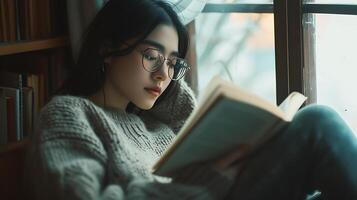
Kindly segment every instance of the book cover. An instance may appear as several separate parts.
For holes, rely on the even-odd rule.
[[[24,87],[23,90],[23,98],[24,102],[23,111],[24,112],[23,114],[24,120],[23,118],[24,125],[24,129],[23,136],[24,138],[31,134],[33,131],[34,121],[34,93],[33,88],[29,87]]]
[[[4,42],[8,41],[9,36],[8,35],[9,30],[8,32],[9,27],[8,29],[7,25],[8,24],[7,22],[7,17],[6,12],[7,14],[5,1],[0,1],[0,19],[1,23],[0,26],[1,24],[0,31],[2,36],[2,40],[0,42]]]
[[[11,141],[17,141],[21,139],[22,137],[22,133],[20,127],[21,116],[20,113],[20,90],[15,88],[5,87],[0,87],[0,89],[1,93],[5,96],[6,100],[7,108],[7,123],[8,139]]]
[[[35,122],[37,118],[38,114],[40,110],[40,102],[39,97],[40,99],[39,88],[39,79],[38,75],[33,74],[29,74],[27,77],[27,86],[32,88],[33,90],[33,122]]]
[[[7,144],[8,139],[7,136],[7,101],[4,93],[3,90],[0,90],[0,125],[0,145],[4,145]]]
[[[17,123],[16,108],[16,100],[12,97],[6,97],[7,113],[6,112],[7,116],[7,143],[15,142],[19,140]]]
[[[18,114],[18,119],[20,120],[16,121],[16,122],[18,129],[19,133],[18,131],[17,133],[20,139],[22,138],[23,130],[23,96],[22,98],[23,92],[22,93],[23,83],[23,75],[21,74],[5,71],[0,71],[0,86],[3,86],[8,88],[8,90],[4,90],[9,92],[10,88],[16,89],[17,93],[18,96],[14,97],[16,101],[15,100],[16,106],[16,117]]]
[[[197,107],[190,116],[172,143],[152,168],[152,172],[158,175],[168,176],[173,172],[190,164],[200,162],[204,162],[215,159],[235,149],[241,145],[249,149],[247,153],[252,152],[257,149],[260,145],[268,140],[278,132],[283,127],[291,121],[294,115],[306,99],[302,94],[295,92],[291,93],[282,104],[283,109],[247,91],[246,91],[231,83],[215,77],[210,83]]]
[[[7,9],[6,7],[8,14],[8,19],[7,19],[9,31],[9,41],[16,41],[17,37],[17,28],[16,17],[17,19],[16,12],[16,2],[13,0],[6,0],[7,2]]]

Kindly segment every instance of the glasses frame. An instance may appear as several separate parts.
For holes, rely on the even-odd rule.
[[[132,50],[136,51],[141,54],[142,58],[142,66],[145,71],[152,73],[158,71],[162,66],[166,60],[172,62],[170,58],[166,58],[159,49],[149,47],[143,50],[137,50],[136,46],[133,46],[135,47],[124,49],[118,49],[112,50],[104,55],[103,54],[104,59],[106,57],[114,56],[115,57],[123,56],[129,54]],[[153,70],[147,70],[144,66],[144,52],[148,50],[149,49],[150,49],[158,51],[163,58],[164,58],[162,63],[158,66],[161,66],[156,68],[158,69]],[[170,76],[169,72],[168,71],[168,76],[171,80],[176,81],[177,81],[184,77],[186,74],[191,68],[191,67],[185,59],[178,57],[176,57],[180,60],[182,60],[188,65],[183,67],[186,68],[184,73],[183,74],[183,75],[178,78],[174,78]]]
[[[172,63],[172,59],[168,58],[165,57],[160,50],[155,48],[149,47],[141,51],[134,49],[143,55],[142,56],[142,67],[148,72],[152,73],[160,70],[163,65],[166,62],[164,61],[168,61]],[[147,59],[144,57],[144,53],[149,50],[154,50],[158,52],[159,54],[159,58],[160,56],[163,58],[162,60],[154,70],[149,70],[146,68],[145,67],[144,63],[144,59]],[[169,66],[168,73],[169,78],[174,81],[178,81],[179,80],[185,76],[188,70],[189,71],[191,68],[190,64],[189,66],[186,60],[182,58],[175,56],[176,57],[178,61],[184,61],[185,63],[185,65],[181,67],[186,69],[183,70],[185,70],[183,74],[177,78],[171,77],[169,71],[171,67],[172,66]]]

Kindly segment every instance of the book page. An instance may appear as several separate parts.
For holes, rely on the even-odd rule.
[[[292,92],[279,106],[279,107],[285,114],[287,120],[290,121],[291,121],[294,116],[303,103],[306,101],[307,97],[298,92]]]
[[[170,157],[178,145],[183,142],[186,137],[190,132],[192,129],[205,114],[211,106],[213,104],[217,101],[219,94],[218,90],[219,86],[215,87],[213,87],[209,89],[210,93],[206,92],[205,96],[207,97],[203,100],[204,101],[199,102],[198,106],[189,117],[177,135],[160,158],[154,165],[152,169],[153,169],[154,172],[161,164],[165,162],[168,157]]]
[[[220,89],[221,89],[222,96],[223,95],[234,100],[244,102],[258,108],[271,113],[275,115],[285,121],[287,121],[285,114],[282,110],[275,105],[268,101],[248,91],[243,89],[236,85],[232,83],[219,78],[220,77],[215,77],[214,80],[215,83],[221,85]]]
[[[279,107],[260,97],[233,84],[218,77],[214,77],[211,81],[209,85],[206,89],[197,107],[190,116],[176,137],[152,168],[152,172],[163,173],[193,162],[201,161],[215,157],[230,149],[237,145],[244,144],[256,145],[264,142],[268,135],[272,135],[277,131],[271,127],[277,127],[286,122],[290,119]],[[295,93],[286,100],[284,105],[288,108],[290,115],[299,108],[305,99],[300,97],[299,93]],[[216,145],[220,140],[223,145]]]
[[[153,173],[166,176],[172,172],[192,163],[205,162],[219,157],[233,150],[242,145],[249,147],[249,149],[254,149],[271,137],[278,131],[277,126],[285,122],[282,119],[271,113],[240,101],[235,101],[226,97],[222,97],[214,104],[190,130],[183,140],[175,142],[176,146],[173,147],[175,150],[165,157],[165,162],[162,161],[161,166],[157,165],[153,167]]]

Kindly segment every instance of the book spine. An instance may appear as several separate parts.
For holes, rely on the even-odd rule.
[[[8,140],[7,135],[7,103],[5,95],[4,95],[2,90],[0,89],[0,124],[0,145],[4,145],[7,144]]]
[[[8,142],[15,142],[17,141],[16,118],[15,114],[16,110],[15,99],[11,97],[6,97],[7,111],[7,127],[8,127],[7,131]]]
[[[24,89],[23,87],[24,106],[24,128],[23,136],[24,138],[31,134],[33,130],[33,89],[29,87],[25,87]]]
[[[13,0],[6,0],[7,2],[8,16],[7,23],[8,21],[9,33],[9,41],[16,41],[17,37],[17,32],[16,25],[17,27],[16,18],[16,8],[15,1]]]
[[[21,113],[20,106],[20,92],[18,88],[16,91],[16,98],[14,99],[15,103],[14,105],[15,109],[14,115],[15,115],[16,132],[16,139],[17,141],[21,139],[21,120],[22,122],[21,117],[20,111]]]
[[[2,5],[0,1],[0,42],[1,44],[4,40],[3,29],[4,31],[4,26],[2,22],[2,15],[3,11],[2,10]]]
[[[19,0],[15,0],[15,5],[16,21],[16,39],[19,40],[17,41],[22,40],[22,38],[20,30],[20,13]]]
[[[19,109],[18,113],[19,115],[19,133],[19,140],[23,139],[24,128],[23,123],[24,125],[24,111],[23,106],[24,102],[23,97],[23,81],[22,83],[23,77],[22,79],[23,75],[21,74],[19,74],[19,78],[18,83],[19,81],[19,88],[18,86],[19,92],[19,103],[18,101]]]
[[[8,33],[7,35],[8,31],[7,23],[6,6],[5,1],[0,1],[0,17],[2,28],[0,30],[2,33],[3,40],[0,42],[7,42],[8,40]]]
[[[39,79],[38,75],[31,74],[28,80],[28,81],[31,85],[33,89],[34,97],[34,101],[33,105],[34,105],[33,111],[34,109],[34,113],[33,117],[34,117],[33,121],[36,122],[37,120],[38,114],[40,110],[40,106],[39,99],[40,95],[39,92]]]
[[[5,90],[8,91],[10,96],[14,98],[16,105],[15,103],[16,111],[15,109],[16,123],[16,132],[18,140],[22,139],[23,127],[23,110],[22,89],[23,85],[22,80],[22,74],[19,74],[5,71],[1,71],[0,76],[0,86],[4,86],[9,87]]]
[[[28,40],[30,35],[29,30],[30,32],[29,23],[29,5],[28,7],[29,1],[27,0],[25,1],[21,0],[17,0],[18,10],[18,18],[20,29],[20,39],[23,40]]]

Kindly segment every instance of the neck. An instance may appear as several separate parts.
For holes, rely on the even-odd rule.
[[[117,91],[112,86],[108,84],[104,84],[104,86],[98,91],[93,95],[89,97],[89,99],[99,106],[106,107],[114,108],[122,110],[125,110],[129,102],[126,98]]]

